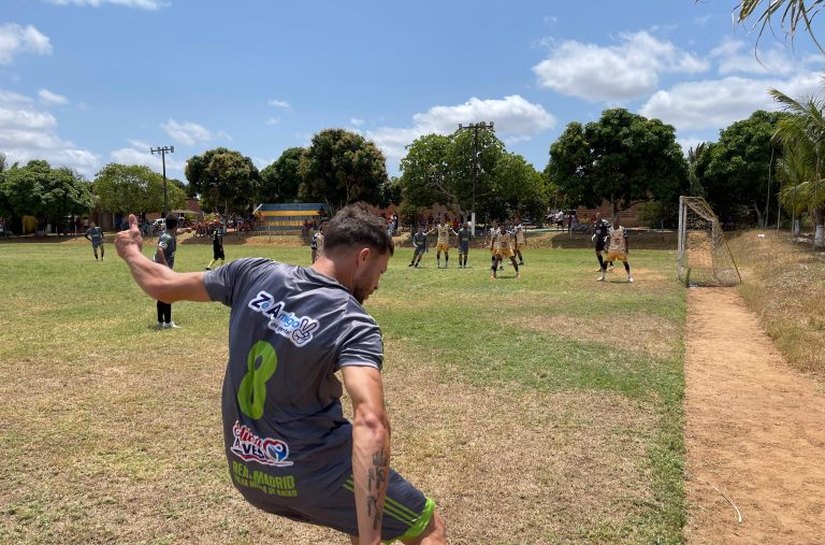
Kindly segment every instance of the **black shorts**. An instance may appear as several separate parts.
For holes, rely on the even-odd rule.
[[[596,244],[595,245],[595,251],[597,252],[601,252],[605,250],[606,246],[605,241],[603,240],[597,240]]]
[[[218,259],[225,260],[225,256],[224,249],[221,245],[221,247],[214,247],[213,245],[213,259]]]
[[[235,486],[250,504],[264,511],[293,520],[331,528],[352,536],[358,536],[357,520],[350,460],[341,460],[340,464],[305,473],[294,468],[284,468],[289,477],[268,477],[253,467],[242,469],[239,462],[230,459],[230,468]],[[417,537],[426,529],[433,515],[436,504],[391,468],[389,477],[382,521],[382,539],[386,541]]]

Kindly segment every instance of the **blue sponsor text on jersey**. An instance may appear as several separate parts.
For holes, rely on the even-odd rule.
[[[280,301],[276,303],[273,296],[265,291],[261,291],[248,304],[249,308],[269,317],[268,327],[280,335],[288,339],[296,346],[300,347],[312,340],[314,332],[320,327],[318,322],[309,317],[298,317],[293,312],[284,313],[284,303]]]

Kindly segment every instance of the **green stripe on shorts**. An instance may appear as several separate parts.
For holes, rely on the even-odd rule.
[[[431,519],[435,509],[435,502],[431,499],[425,496],[425,504],[420,514],[412,510],[390,497],[385,497],[384,506],[384,513],[408,526],[408,530],[401,536],[390,541],[386,541],[383,543],[391,543],[396,540],[405,540],[417,537],[426,529]],[[353,478],[351,477],[344,483],[343,488],[350,492],[354,492],[354,485]]]

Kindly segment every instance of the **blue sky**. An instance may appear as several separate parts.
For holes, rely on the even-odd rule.
[[[754,58],[755,31],[731,23],[734,0],[594,0],[590,2],[422,0],[416,2],[304,0],[300,2],[176,0],[4,0],[0,18],[0,149],[11,162],[46,158],[52,165],[72,167],[90,179],[107,163],[146,164],[160,172],[160,157],[149,154],[149,147],[172,145],[176,153],[167,157],[167,174],[182,179],[186,159],[218,146],[239,150],[263,169],[289,147],[308,145],[313,134],[327,127],[350,128],[375,142],[385,152],[389,174],[396,175],[405,146],[424,133],[452,133],[459,124],[491,120],[510,151],[521,154],[539,170],[547,164],[549,147],[571,121],[597,120],[604,108],[620,107],[673,124],[683,148],[717,138],[719,130],[759,109],[775,109],[766,89],[777,88],[795,97],[819,92],[824,58],[803,34],[792,46],[767,33],[759,45],[761,64]]]

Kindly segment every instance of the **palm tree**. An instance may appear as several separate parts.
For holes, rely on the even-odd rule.
[[[822,98],[810,97],[799,100],[793,99],[773,88],[770,93],[791,115],[780,120],[775,137],[781,140],[783,153],[780,170],[784,186],[780,194],[783,204],[792,210],[806,208],[813,213],[815,225],[814,247],[820,248],[825,247],[825,168],[825,103]]]
[[[759,28],[757,43],[766,29],[772,27],[771,23],[776,17],[780,17],[780,27],[786,35],[793,39],[801,25],[821,51],[825,52],[813,33],[812,24],[813,18],[822,7],[825,0],[741,0],[737,5],[734,12],[739,12],[736,16],[736,22],[741,24],[753,16],[759,10],[757,21],[754,26]]]

